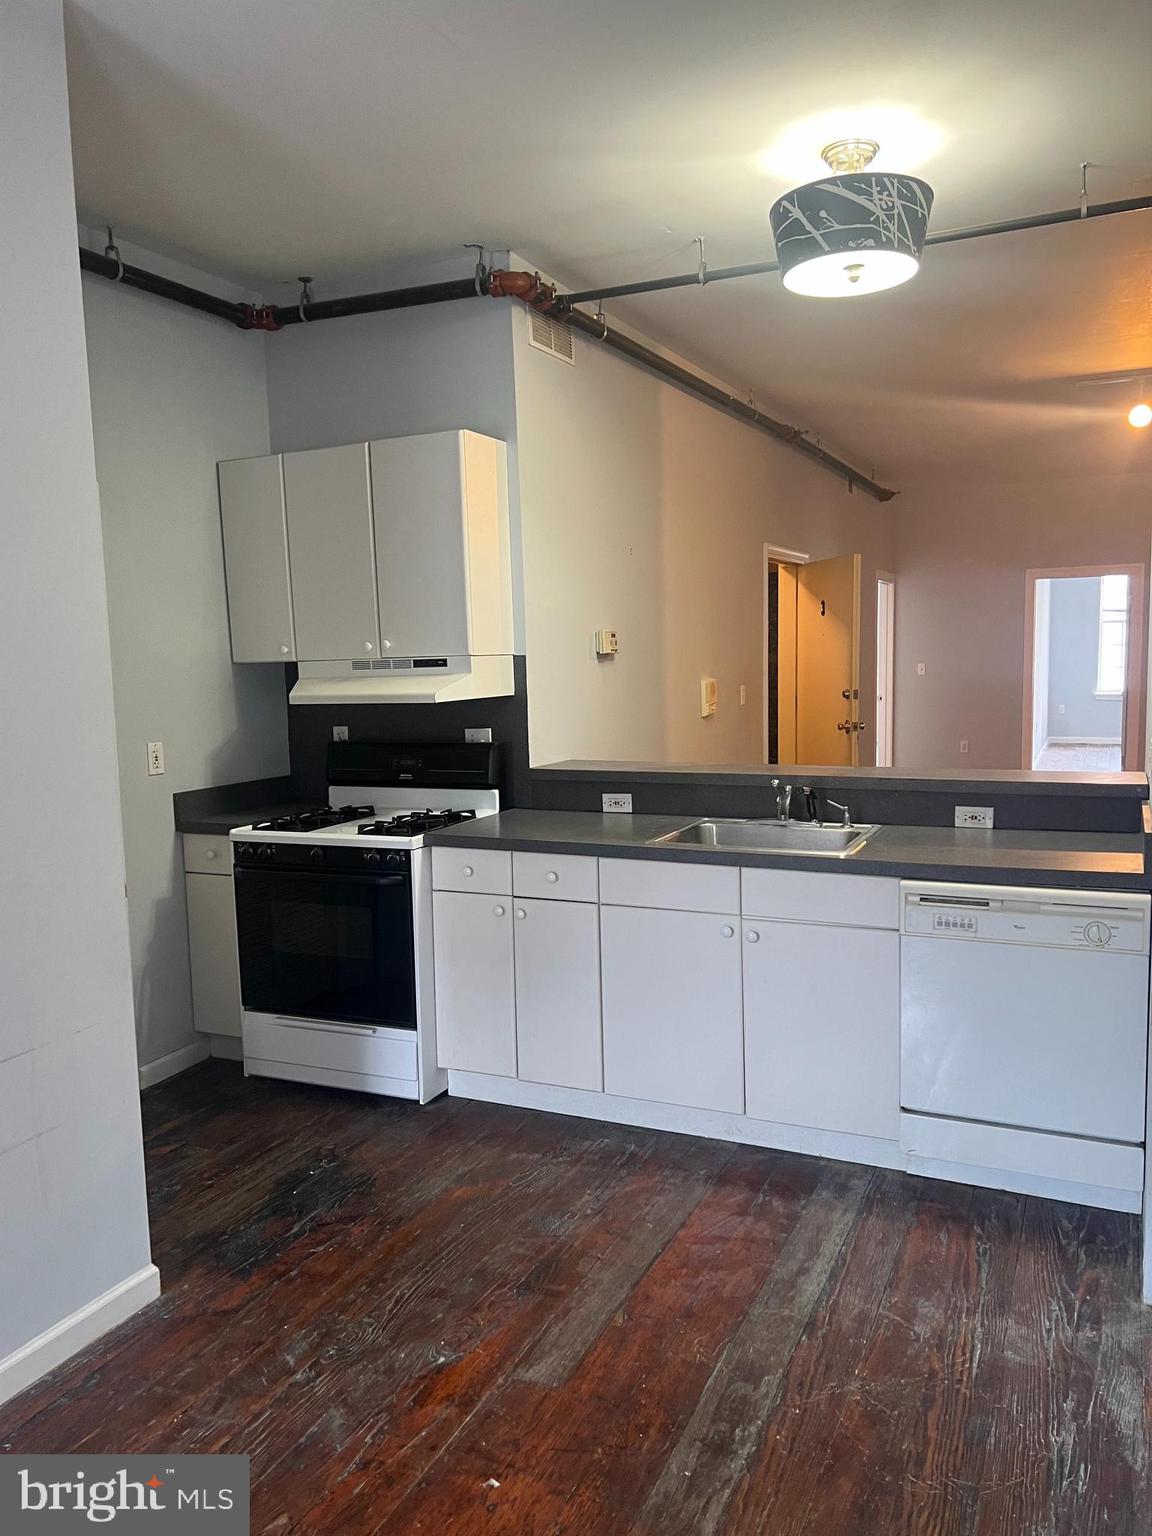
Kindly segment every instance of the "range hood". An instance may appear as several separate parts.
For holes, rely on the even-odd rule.
[[[437,703],[512,695],[514,691],[513,658],[509,655],[406,658],[298,663],[298,678],[289,695],[291,704]]]

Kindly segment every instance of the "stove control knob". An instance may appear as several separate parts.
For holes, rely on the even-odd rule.
[[[403,858],[401,854],[393,852],[386,855],[386,861],[389,866],[396,867],[401,866],[403,862]]]
[[[318,863],[323,861],[324,857],[324,849],[316,847],[309,850],[309,859]]]
[[[363,854],[363,860],[365,864],[372,866],[377,866],[380,864],[381,856],[378,850],[365,850]]]
[[[267,861],[274,859],[275,851],[273,845],[267,844],[258,846],[257,855],[260,859]]]
[[[1092,921],[1084,927],[1084,939],[1090,944],[1097,947],[1104,947],[1111,942],[1112,934],[1109,926],[1105,923],[1098,921]]]
[[[249,860],[253,858],[255,851],[252,845],[248,844],[238,844],[236,850],[236,856],[238,860]]]

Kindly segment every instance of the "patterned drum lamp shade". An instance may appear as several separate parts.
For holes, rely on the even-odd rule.
[[[836,297],[876,292],[905,282],[917,273],[934,194],[931,186],[916,177],[863,171],[829,177],[798,187],[779,199],[770,210],[770,220],[784,284],[791,291],[809,296]]]

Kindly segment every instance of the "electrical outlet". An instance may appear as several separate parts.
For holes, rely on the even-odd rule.
[[[165,771],[163,742],[158,741],[147,743],[147,771],[149,776],[163,775]]]
[[[334,725],[332,728],[332,739],[335,741],[349,741],[349,728],[345,725]]]
[[[605,793],[602,797],[602,808],[604,813],[632,813],[632,793]]]
[[[739,684],[739,703],[742,707],[746,704],[747,696],[746,684]]]
[[[1057,707],[1059,715],[1064,715],[1066,711],[1065,703],[1060,703]]]
[[[956,805],[954,813],[954,826],[959,827],[992,829],[994,825],[994,808]]]
[[[962,739],[959,743],[959,750],[961,754],[967,754],[969,750],[969,743],[967,739]]]
[[[916,671],[917,675],[922,677],[926,675],[926,664],[922,662],[916,663]]]
[[[491,743],[493,739],[492,729],[485,727],[465,728],[464,736],[467,743]]]

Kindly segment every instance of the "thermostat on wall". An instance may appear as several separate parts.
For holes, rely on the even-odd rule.
[[[615,656],[618,651],[618,639],[617,632],[613,629],[600,629],[595,632],[594,640],[596,654],[600,656]]]

